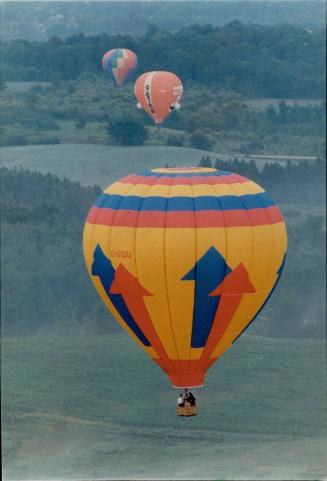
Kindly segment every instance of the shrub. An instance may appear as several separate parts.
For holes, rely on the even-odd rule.
[[[212,162],[209,156],[203,156],[200,161],[199,164],[200,167],[204,167],[211,168],[212,166]]]
[[[184,145],[185,137],[181,135],[170,135],[167,137],[166,144],[166,145],[170,146],[174,146],[181,147]]]
[[[239,149],[240,153],[247,154],[255,154],[260,152],[264,149],[264,145],[262,141],[258,140],[252,140],[241,144],[241,145]]]
[[[35,143],[37,145],[45,145],[60,144],[60,141],[58,137],[52,136],[54,137],[46,137],[38,139]]]
[[[195,131],[190,137],[190,143],[191,147],[204,150],[208,150],[212,147],[212,143],[206,134],[199,130],[200,131]]]
[[[1,144],[4,146],[20,146],[27,145],[28,142],[27,141],[26,137],[22,135],[10,135],[6,137],[4,135],[1,139]]]
[[[138,121],[132,118],[123,118],[119,119],[109,120],[107,127],[107,131],[113,144],[116,145],[143,145],[148,137],[148,132],[144,125]]]
[[[87,122],[87,120],[83,117],[77,117],[75,121],[75,125],[76,129],[82,129],[86,126]]]

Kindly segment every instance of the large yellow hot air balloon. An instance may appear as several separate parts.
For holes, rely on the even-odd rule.
[[[277,205],[259,185],[239,175],[213,168],[160,168],[123,178],[106,189],[91,208],[86,221],[84,233],[84,251],[88,272],[101,298],[114,316],[139,345],[167,374],[173,386],[179,388],[203,386],[206,371],[235,341],[245,330],[269,298],[280,276],[284,263],[287,245],[287,238],[284,220]]]

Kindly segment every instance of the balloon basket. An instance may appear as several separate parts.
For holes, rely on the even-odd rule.
[[[185,401],[184,406],[178,406],[177,404],[177,415],[183,417],[187,417],[196,416],[197,414],[197,407],[196,405],[192,406],[189,402]]]
[[[188,400],[186,398],[182,405],[180,405],[177,403],[176,407],[177,411],[177,415],[183,417],[187,417],[196,416],[197,414],[197,406],[195,398],[193,397],[194,402],[191,399],[191,402]],[[184,388],[184,396],[186,397],[188,392],[188,388]]]

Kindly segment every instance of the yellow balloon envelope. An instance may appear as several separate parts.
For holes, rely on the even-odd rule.
[[[158,169],[127,176],[107,188],[91,208],[86,221],[84,233],[84,251],[88,272],[100,296],[114,316],[131,336],[168,375],[174,388],[203,386],[206,371],[235,341],[245,330],[267,301],[278,281],[283,268],[287,246],[287,236],[284,220],[278,207],[268,194],[257,184],[237,174],[209,168],[190,167]]]

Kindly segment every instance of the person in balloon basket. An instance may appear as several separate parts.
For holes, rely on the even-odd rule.
[[[189,392],[187,395],[187,400],[190,404],[191,406],[195,406],[196,404],[196,399],[192,392]]]
[[[184,407],[185,397],[181,392],[180,394],[177,401],[179,407]]]

